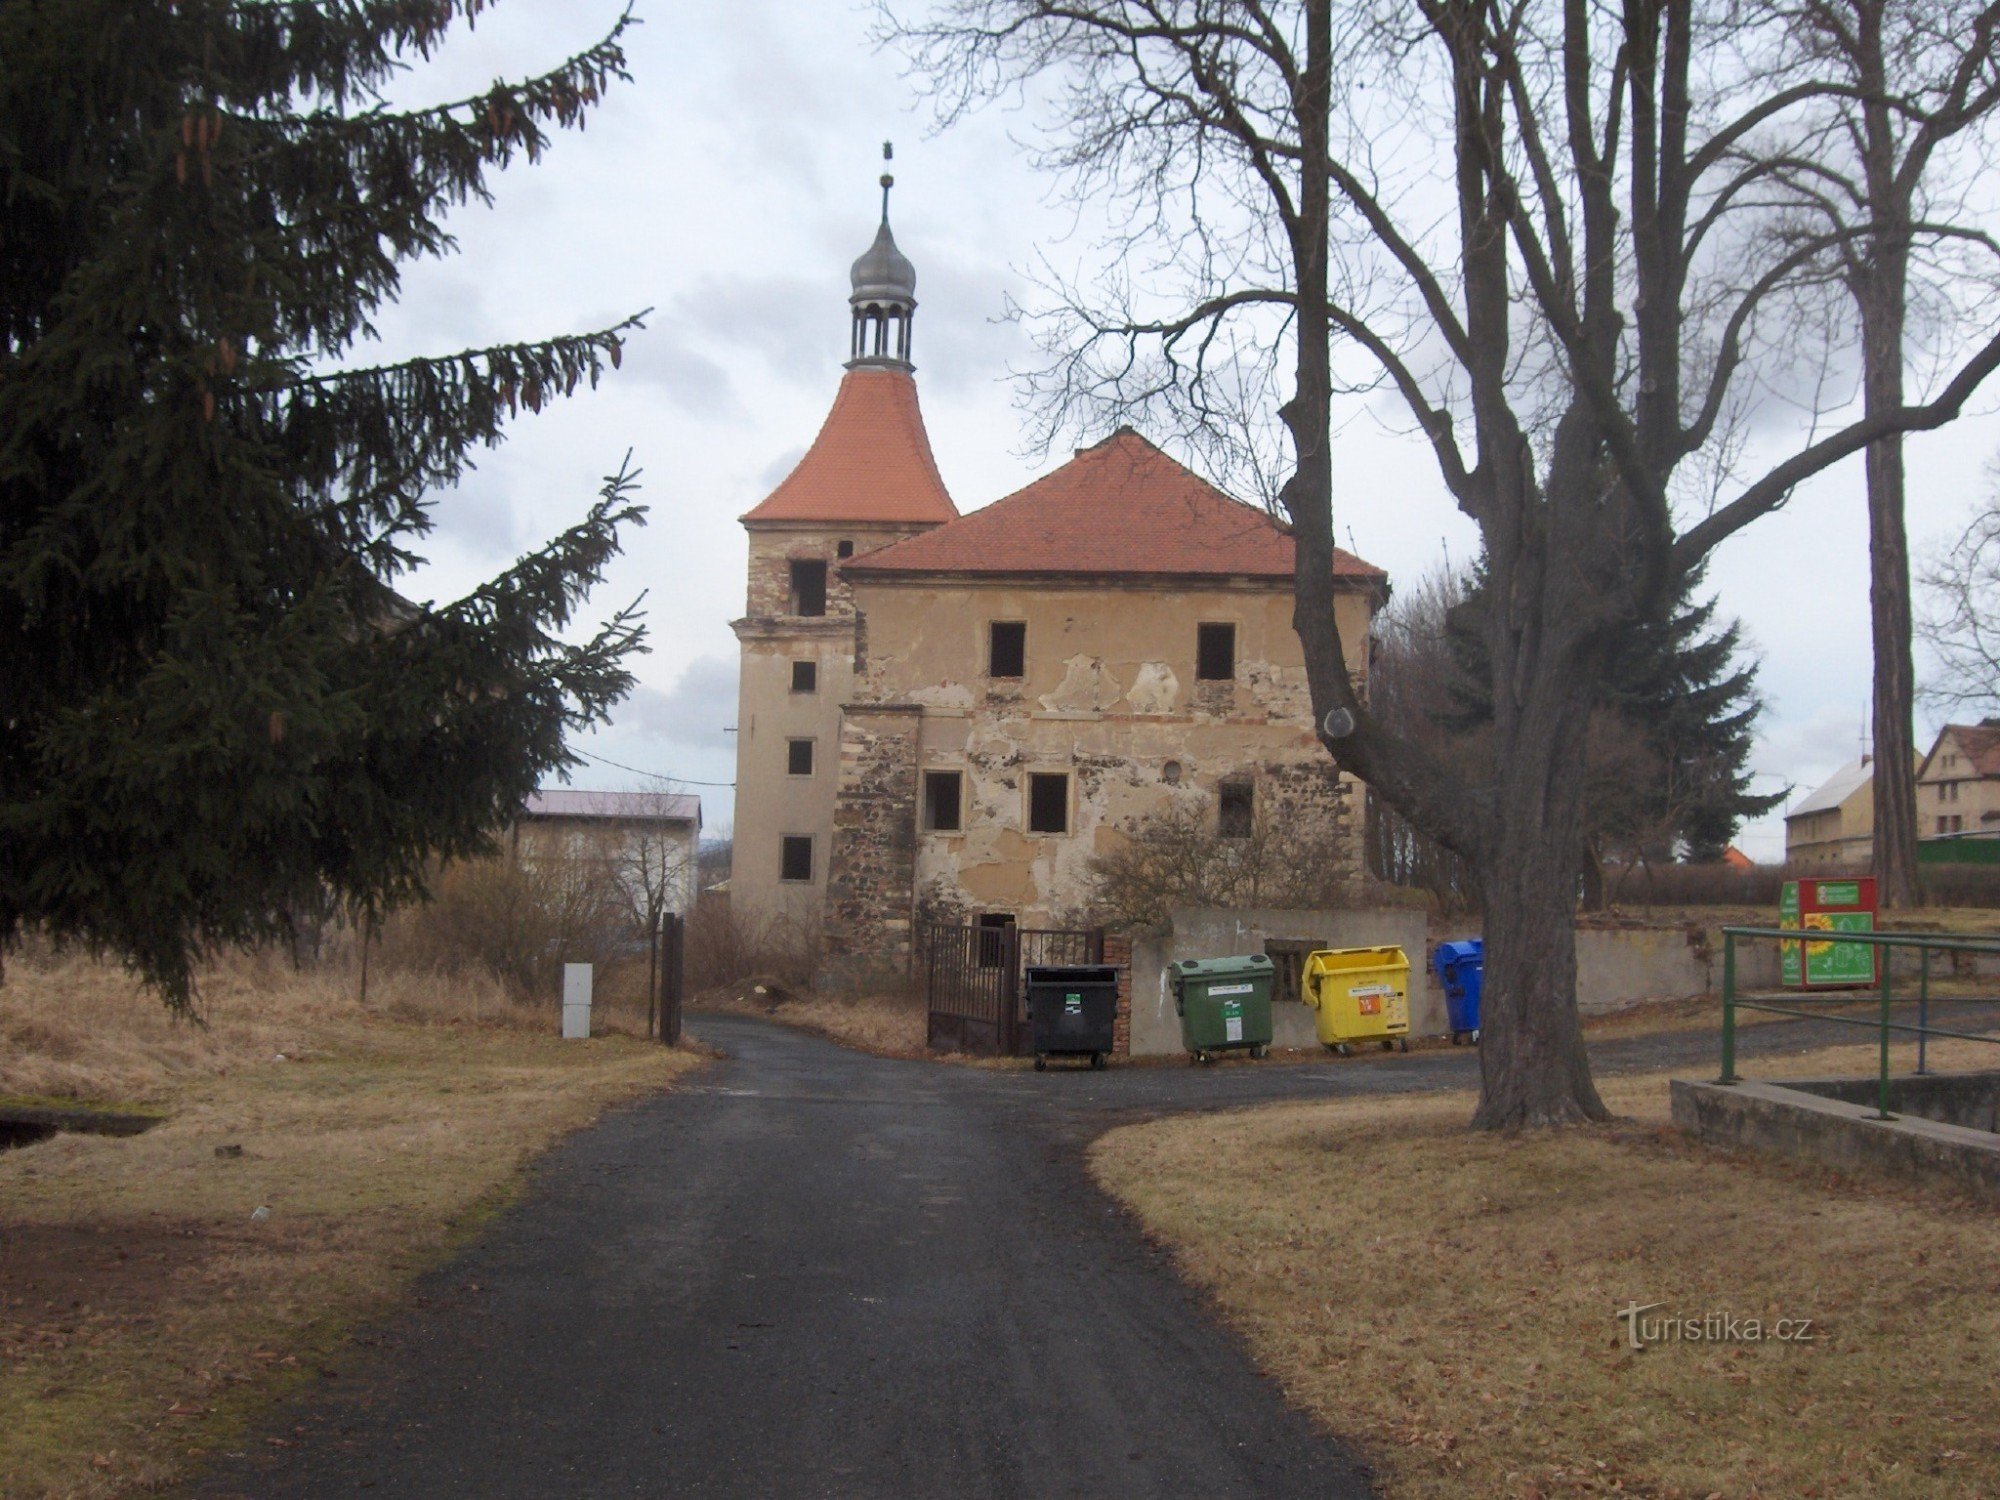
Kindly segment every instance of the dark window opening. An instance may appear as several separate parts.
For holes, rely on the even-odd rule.
[[[812,693],[817,691],[817,663],[812,661],[793,661],[792,666],[792,676],[791,691],[799,693]]]
[[[1222,783],[1219,790],[1218,834],[1227,838],[1247,838],[1252,834],[1254,823],[1254,795],[1252,783],[1247,780],[1230,780]]]
[[[1029,777],[1029,831],[1039,833],[1062,834],[1068,831],[1068,794],[1069,778],[1066,773],[1031,773]]]
[[[811,836],[783,836],[781,846],[781,861],[780,880],[788,882],[810,882],[813,877],[813,840]]]
[[[1230,623],[1203,623],[1197,625],[1197,646],[1196,679],[1206,681],[1227,681],[1235,678],[1235,626]]]
[[[810,739],[793,739],[788,741],[788,774],[796,776],[811,776],[814,770],[814,741]]]
[[[929,771],[924,773],[925,827],[932,831],[953,832],[961,830],[961,773],[954,771]]]
[[[790,613],[796,616],[823,616],[826,612],[828,563],[822,560],[795,560],[790,563],[791,585]]]
[[[994,622],[990,626],[989,678],[1022,678],[1025,674],[1025,622]]]
[[[1326,949],[1329,945],[1326,941],[1301,939],[1267,939],[1263,945],[1263,952],[1272,959],[1274,968],[1273,1001],[1300,1002],[1303,998],[1303,977],[1306,961],[1311,953]]]
[[[1016,925],[1014,915],[1005,913],[987,913],[979,916],[978,967],[992,969],[1005,967],[1009,960],[1008,936]]]
[[[855,543],[851,540],[842,539],[837,544],[837,556],[842,559],[851,558],[854,554]]]

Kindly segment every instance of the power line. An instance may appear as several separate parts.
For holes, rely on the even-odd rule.
[[[679,784],[718,788],[734,788],[735,782],[719,782],[692,780],[633,767],[575,748],[574,753],[587,760],[636,775],[675,782]]]

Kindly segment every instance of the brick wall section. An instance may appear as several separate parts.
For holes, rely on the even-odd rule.
[[[1128,937],[1107,933],[1103,941],[1103,962],[1118,967],[1116,1014],[1114,1030],[1114,1053],[1122,1057],[1130,1054],[1132,962],[1132,946]]]
[[[825,907],[826,979],[832,987],[856,987],[876,977],[903,973],[910,950],[917,812],[917,772],[921,709],[907,705],[848,705],[843,725]]]

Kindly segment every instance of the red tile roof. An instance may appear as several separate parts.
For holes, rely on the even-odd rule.
[[[904,370],[860,367],[846,372],[818,437],[795,469],[767,498],[741,518],[745,522],[948,522],[958,515],[939,474],[923,422],[913,377]]]
[[[846,575],[857,578],[906,574],[1061,574],[1292,578],[1295,543],[1263,509],[1231,499],[1130,429],[1123,429],[1022,490],[927,533],[896,543],[845,566]],[[1334,549],[1335,574],[1359,580],[1383,580],[1383,571],[1342,550]]]
[[[1952,736],[1976,773],[1982,778],[2000,776],[2000,724],[1988,722],[1977,725],[1948,725],[1940,732],[1940,742],[1944,734]]]

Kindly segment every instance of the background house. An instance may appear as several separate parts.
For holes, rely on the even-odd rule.
[[[508,855],[523,867],[544,869],[557,864],[606,876],[617,884],[634,886],[634,904],[643,910],[646,890],[662,898],[661,910],[685,915],[695,899],[701,820],[700,799],[693,795],[659,792],[611,792],[550,789],[536,792],[525,803],[509,834]]]
[[[1865,755],[1858,761],[1843,767],[1785,815],[1787,866],[1799,869],[1848,869],[1867,865],[1872,859],[1873,837],[1872,779],[1874,758]]]
[[[2000,719],[1987,719],[1976,725],[1946,725],[1921,763],[1917,792],[1919,839],[2000,838]]]

